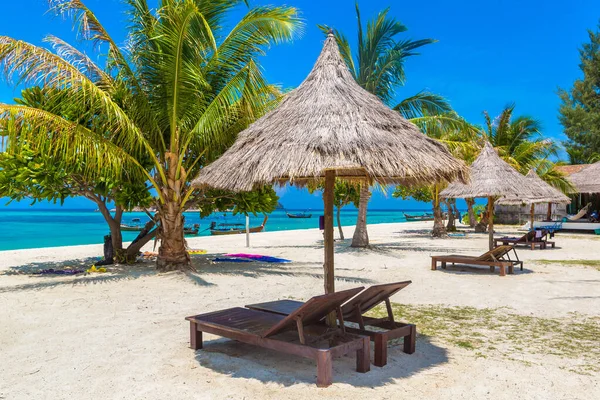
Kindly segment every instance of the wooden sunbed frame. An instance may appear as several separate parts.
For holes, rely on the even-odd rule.
[[[520,238],[514,237],[510,237],[494,238],[494,246],[504,245],[508,245],[517,246],[521,245],[530,246],[533,251],[537,245],[542,249],[546,249],[549,244],[553,248],[555,248],[555,242],[546,240],[546,236],[550,233],[546,230],[542,228],[542,235],[539,239],[535,237],[536,231],[532,230],[529,231]]]
[[[374,343],[374,366],[382,367],[387,364],[387,355],[388,341],[397,338],[404,338],[404,352],[410,354],[415,353],[416,337],[416,326],[411,324],[395,322],[389,298],[400,290],[409,285],[412,281],[405,281],[396,283],[376,285],[370,287],[346,302],[341,308],[342,322],[352,322],[358,324],[358,328],[346,326],[345,331],[361,335],[367,335]],[[304,303],[292,300],[279,300],[270,302],[249,305],[245,306],[250,309],[264,311],[282,315],[289,315],[291,311],[296,309]],[[363,314],[385,301],[388,316],[383,318],[373,318],[364,316]],[[379,328],[379,330],[367,329],[367,326]]]
[[[520,269],[523,270],[523,262],[519,260],[514,246],[506,245],[502,245],[491,250],[478,257],[461,255],[453,255],[431,256],[432,260],[431,269],[436,271],[438,262],[441,263],[441,267],[445,270],[447,263],[458,264],[477,265],[488,266],[491,272],[494,272],[496,266],[500,271],[500,276],[505,276],[508,269],[508,274],[514,274],[514,265],[520,265]],[[511,259],[509,255],[511,251],[514,253],[516,259]]]
[[[340,306],[363,289],[363,287],[314,297],[286,316],[238,307],[185,318],[190,322],[190,347],[195,350],[203,348],[202,333],[206,332],[276,351],[316,360],[317,366],[317,387],[328,387],[332,382],[332,358],[356,351],[357,371],[364,373],[370,371],[370,337],[356,335],[346,332]],[[341,324],[335,329],[316,323],[332,312],[336,313]],[[323,341],[327,341],[328,345],[322,346]]]

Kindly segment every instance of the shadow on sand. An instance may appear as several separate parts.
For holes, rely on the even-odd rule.
[[[305,359],[231,340],[220,338],[216,340],[205,341],[203,349],[196,351],[196,359],[199,364],[216,372],[238,378],[255,379],[263,383],[276,383],[287,387],[300,383],[316,384],[316,363],[311,360]],[[333,364],[333,384],[340,383],[346,383],[356,387],[370,387],[381,386],[448,362],[447,350],[432,344],[427,336],[418,335],[415,353],[410,355],[403,353],[400,338],[397,343],[391,342],[388,349],[388,364],[381,368],[372,365],[369,373],[356,373],[356,360],[354,354],[334,359]],[[371,349],[371,360],[373,360],[373,354]]]
[[[499,268],[496,267],[493,274],[488,267],[476,266],[472,266],[460,264],[452,265],[453,264],[448,264],[445,270],[438,265],[437,270],[431,272],[441,272],[450,274],[463,275],[499,275]],[[514,267],[514,275],[518,275],[534,273],[536,272],[525,267],[521,272],[520,267]],[[507,276],[511,276],[510,275],[507,271]]]

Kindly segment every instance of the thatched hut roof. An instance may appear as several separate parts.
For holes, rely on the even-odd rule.
[[[540,178],[538,174],[534,171],[530,170],[526,177],[539,187],[536,190],[537,195],[535,199],[528,201],[528,203],[543,203],[566,204],[570,204],[571,200],[569,197]]]
[[[301,85],[289,93],[278,107],[258,120],[239,135],[235,143],[217,160],[203,169],[192,185],[199,187],[207,186],[236,191],[250,190],[255,186],[289,181],[301,186],[310,180],[321,179],[327,170],[335,170],[338,177],[349,179],[366,179],[384,184],[393,183],[409,185],[441,181],[466,180],[469,168],[452,156],[444,146],[421,133],[418,128],[385,105],[376,97],[359,86],[354,80],[341,56],[334,35],[330,34],[326,39],[323,50],[311,72]]]
[[[578,172],[572,174],[568,178],[573,184],[577,189],[577,193],[600,193],[600,162],[596,162],[596,163],[589,165]]]
[[[528,179],[500,158],[490,143],[486,142],[480,154],[470,167],[470,184],[465,184],[458,182],[454,182],[441,192],[440,196],[444,198],[480,198],[495,197],[503,204],[521,204],[528,201],[539,187],[532,180]]]

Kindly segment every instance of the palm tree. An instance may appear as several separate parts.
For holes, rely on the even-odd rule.
[[[434,39],[411,40],[398,38],[400,34],[406,31],[407,27],[395,18],[388,16],[389,8],[384,9],[372,20],[367,22],[366,30],[363,29],[359,7],[357,2],[356,7],[358,34],[358,46],[354,54],[345,35],[334,28],[333,32],[337,40],[342,56],[354,78],[360,86],[379,97],[382,101],[401,113],[404,117],[411,120],[420,126],[424,126],[452,120],[452,110],[448,102],[440,96],[424,91],[407,98],[396,105],[393,104],[396,88],[403,85],[405,81],[404,64],[407,58],[419,54],[415,51],[423,46],[434,43]],[[366,222],[367,206],[370,196],[369,186],[363,183],[360,190],[359,210],[356,227],[351,246],[356,247],[367,247],[369,242]],[[321,30],[326,33],[330,31],[329,26],[320,26]]]
[[[15,153],[24,143],[36,151],[44,151],[66,163],[85,163],[85,175],[141,176],[153,189],[159,222],[160,246],[157,267],[162,271],[192,268],[183,235],[183,212],[202,194],[190,187],[190,180],[202,166],[219,156],[234,140],[237,133],[274,106],[281,96],[279,90],[263,78],[257,60],[267,46],[291,40],[301,27],[295,8],[262,6],[250,9],[228,32],[222,27],[236,6],[244,4],[245,0],[160,0],[155,11],[150,9],[146,0],[125,0],[129,16],[127,49],[120,48],[82,0],[51,0],[52,9],[58,13],[72,16],[82,38],[104,49],[106,66],[102,67],[72,46],[56,37],[47,38],[56,52],[8,37],[0,37],[0,61],[8,78],[16,76],[19,82],[39,83],[68,95],[70,104],[84,104],[89,115],[82,115],[80,120],[94,120],[99,126],[92,130],[74,120],[68,120],[50,111],[19,105],[0,104],[0,129],[9,130],[8,147]]]
[[[549,160],[550,157],[557,157],[558,147],[555,142],[542,136],[542,127],[540,122],[529,116],[514,116],[515,104],[510,104],[504,108],[496,118],[492,119],[488,113],[484,111],[485,125],[484,138],[489,141],[496,150],[501,158],[524,175],[531,169],[536,169],[542,178],[555,187],[568,189],[568,181],[556,170]],[[485,231],[487,227],[487,215],[475,228],[479,231]]]

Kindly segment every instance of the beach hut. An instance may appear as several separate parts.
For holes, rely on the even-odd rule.
[[[531,205],[530,212],[530,229],[534,229],[535,204],[544,203],[548,203],[547,219],[550,219],[552,210],[551,208],[552,204],[571,204],[571,199],[559,190],[553,187],[541,179],[535,171],[530,170],[526,177],[528,179],[537,186],[536,190],[536,197],[528,200]]]
[[[489,238],[489,247],[491,251],[494,247],[493,229],[494,205],[496,201],[500,201],[504,204],[520,205],[530,203],[529,199],[541,197],[540,188],[532,179],[528,179],[500,158],[490,143],[486,142],[480,154],[470,167],[470,183],[454,182],[440,193],[441,198],[488,198]]]
[[[192,185],[198,187],[212,187],[235,191],[248,191],[259,185],[281,184],[290,183],[301,187],[312,181],[325,181],[325,187],[323,196],[325,209],[324,256],[325,293],[334,293],[333,190],[336,178],[354,181],[385,184],[421,185],[444,181],[465,181],[469,172],[465,164],[454,158],[444,146],[421,133],[417,127],[402,117],[356,83],[341,56],[334,35],[330,33],[313,69],[299,87],[287,94],[279,106],[242,131],[233,145],[217,160],[203,169]]]
[[[569,179],[576,188],[578,193],[592,194],[596,194],[600,193],[600,161],[583,168],[581,171],[572,174],[569,177]]]

